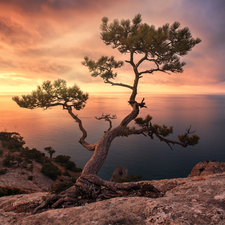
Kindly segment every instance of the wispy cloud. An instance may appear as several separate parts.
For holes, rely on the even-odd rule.
[[[198,45],[186,56],[181,59],[188,64],[184,67],[184,74],[173,74],[169,75],[158,73],[149,76],[145,75],[141,81],[141,85],[147,89],[147,84],[151,84],[160,89],[162,85],[164,89],[167,87],[198,86],[202,88],[206,86],[214,91],[219,83],[220,92],[224,88],[225,72],[225,66],[224,62],[225,58],[225,31],[223,28],[225,25],[225,2],[222,0],[213,1],[209,0],[158,0],[160,1],[148,0],[139,1],[133,0],[126,1],[112,0],[107,1],[103,0],[43,0],[0,0],[0,49],[1,53],[0,60],[0,88],[8,85],[7,91],[17,82],[33,86],[42,80],[62,78],[67,79],[68,82],[75,82],[82,86],[86,85],[91,88],[91,84],[98,84],[102,90],[107,90],[108,86],[104,84],[100,78],[95,78],[91,77],[88,69],[81,65],[84,56],[88,56],[96,60],[102,55],[115,55],[118,61],[127,59],[128,55],[121,55],[117,50],[113,50],[110,46],[105,46],[100,37],[99,29],[102,16],[108,16],[111,22],[114,18],[123,19],[132,19],[138,13],[142,14],[143,22],[157,26],[161,26],[166,23],[180,22],[182,27],[189,27],[194,37],[202,38],[202,42]],[[118,76],[117,81],[133,83],[133,74],[129,65],[126,65],[118,71]],[[1,74],[12,74],[9,76],[4,76]]]

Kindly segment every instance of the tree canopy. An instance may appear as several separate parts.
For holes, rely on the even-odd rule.
[[[174,22],[172,25],[166,24],[156,29],[153,25],[149,25],[145,23],[142,23],[141,15],[137,14],[131,22],[129,19],[120,21],[116,19],[110,24],[107,17],[102,18],[101,31],[101,38],[106,45],[111,45],[113,49],[118,49],[119,52],[123,54],[125,53],[130,55],[128,60],[124,60],[131,65],[135,74],[135,81],[133,85],[130,85],[112,82],[111,80],[115,78],[118,74],[113,72],[113,69],[123,66],[123,61],[116,61],[113,56],[110,57],[106,56],[102,56],[99,60],[95,61],[85,57],[82,64],[88,67],[92,76],[98,76],[102,77],[105,83],[109,83],[113,85],[117,85],[129,88],[135,91],[139,78],[141,78],[143,74],[152,74],[158,71],[166,73],[174,72],[179,73],[183,72],[183,67],[186,63],[180,61],[180,56],[186,55],[197,44],[202,41],[198,38],[194,39],[191,34],[191,33],[188,27],[180,28],[180,22]],[[139,66],[145,62],[149,63],[149,69],[141,70]],[[136,55],[141,56],[135,61]],[[136,96],[135,92],[132,98]]]
[[[88,99],[88,93],[84,94],[76,84],[71,87],[67,87],[66,85],[66,81],[61,79],[59,79],[53,82],[52,82],[48,80],[44,81],[42,85],[37,87],[37,90],[34,91],[30,94],[26,95],[22,95],[22,97],[16,96],[15,95],[12,99],[21,107],[30,109],[39,108],[37,107],[46,109],[55,106],[61,106],[66,109],[71,108],[73,108],[77,110],[83,109],[85,107],[87,99]]]

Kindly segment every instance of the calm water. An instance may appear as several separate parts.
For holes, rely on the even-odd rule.
[[[140,101],[144,97],[148,109],[142,109],[140,115],[142,116],[149,114],[153,116],[153,123],[171,125],[174,127],[174,133],[170,138],[176,140],[178,134],[182,134],[191,124],[196,133],[201,137],[200,142],[197,146],[184,148],[177,146],[173,146],[173,151],[165,144],[156,139],[152,140],[142,135],[135,135],[128,137],[120,137],[114,140],[112,144],[107,158],[98,175],[103,178],[109,180],[114,170],[121,164],[130,171],[128,173],[141,174],[145,180],[169,178],[182,177],[186,177],[190,172],[194,165],[201,161],[212,160],[225,161],[224,133],[225,125],[225,96],[207,95],[151,95],[141,94],[137,100]],[[48,110],[37,109],[33,110],[23,109],[18,106],[11,100],[11,96],[0,96],[0,131],[19,132],[24,138],[28,147],[37,149],[43,151],[44,147],[51,146],[56,150],[55,156],[59,154],[70,155],[78,167],[83,167],[90,158],[93,153],[85,149],[78,143],[81,133],[76,124],[67,112],[59,108],[55,108]],[[85,109],[78,112],[79,117],[82,119],[84,126],[88,132],[87,142],[92,143],[97,142],[108,128],[107,122],[95,120],[94,116],[101,116],[102,113],[111,113],[117,115],[117,119],[112,121],[114,126],[118,124],[124,116],[130,112],[131,108],[127,102],[129,95],[104,94],[91,96]]]

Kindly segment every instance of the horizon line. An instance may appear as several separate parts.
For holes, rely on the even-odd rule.
[[[141,92],[141,91],[137,93],[137,97],[139,93],[140,94],[147,94],[162,95],[166,95],[164,94],[171,95],[225,95],[225,93],[186,93],[170,92]],[[129,94],[132,92],[125,91],[123,92],[88,92],[89,95],[99,95],[103,94],[114,95],[125,94]],[[32,93],[30,92],[0,92],[0,96],[5,96],[10,95],[8,96],[17,95],[26,95]]]

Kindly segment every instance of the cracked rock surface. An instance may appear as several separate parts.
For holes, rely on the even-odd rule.
[[[37,192],[46,191],[50,190],[54,183],[51,179],[44,175],[40,172],[42,167],[42,165],[33,161],[33,167],[34,165],[33,171],[28,171],[27,169],[19,168],[8,168],[8,170],[6,174],[0,176],[0,186],[8,186],[17,187],[26,190],[30,192]],[[32,180],[28,180],[29,175],[30,176],[34,177],[33,178]]]
[[[27,208],[24,206],[41,203],[42,197],[47,194],[42,192],[25,195],[9,196],[0,198],[0,224],[16,224],[20,225],[51,224],[57,225],[63,224],[141,224],[225,224],[225,173],[204,176],[200,176],[153,181],[143,181],[153,185],[165,194],[159,198],[133,197],[124,197],[111,199],[88,204],[84,206],[60,209],[52,209],[36,214],[29,212],[24,212],[19,208]]]

